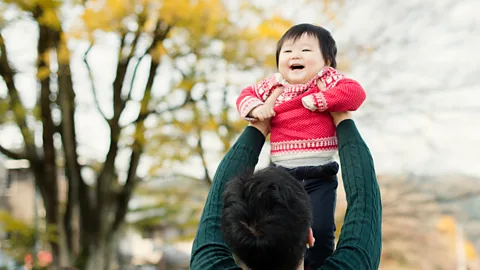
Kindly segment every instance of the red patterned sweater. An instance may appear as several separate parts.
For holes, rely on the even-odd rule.
[[[302,85],[289,84],[282,79],[281,75],[277,73],[258,83],[242,90],[237,100],[236,105],[241,116],[250,121],[256,120],[248,117],[248,115],[252,109],[264,103],[270,94],[279,86],[284,86],[284,90],[275,103],[274,110],[276,114],[271,121],[271,158],[274,163],[294,160],[309,159],[332,159],[338,149],[335,127],[329,112],[354,111],[358,109],[366,98],[366,94],[360,84],[354,80],[347,78],[331,67],[326,67],[307,83]],[[319,78],[325,85],[325,89],[320,90],[316,83]]]

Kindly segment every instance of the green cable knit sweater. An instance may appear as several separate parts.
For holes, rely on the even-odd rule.
[[[353,120],[344,120],[337,127],[340,160],[344,187],[348,204],[344,221],[336,249],[332,256],[327,259],[322,269],[353,269],[357,270],[368,269],[378,269],[381,255],[381,230],[382,208],[379,188],[370,151],[359,133]],[[249,168],[253,168],[257,164],[259,155],[266,139],[255,127],[247,127],[220,163],[216,172],[203,212],[193,245],[190,265],[192,270],[237,270],[241,269],[235,262],[229,249],[224,242],[220,228],[221,213],[223,208],[222,199],[222,193],[227,182],[235,176],[243,173]]]

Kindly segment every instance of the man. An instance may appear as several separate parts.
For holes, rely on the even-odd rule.
[[[191,270],[207,270],[242,269],[234,260],[233,253],[244,269],[261,270],[304,270],[303,260],[306,249],[315,244],[311,228],[311,206],[308,201],[308,196],[298,181],[280,169],[268,168],[252,174],[265,139],[269,132],[269,121],[256,121],[247,127],[219,165],[204,209],[192,250]],[[336,249],[332,256],[328,258],[320,269],[378,269],[381,252],[381,202],[380,193],[370,152],[350,117],[350,113],[332,113],[337,130],[340,160],[342,167],[342,176],[348,204],[344,222]]]

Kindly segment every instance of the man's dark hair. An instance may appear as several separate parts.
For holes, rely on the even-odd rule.
[[[310,200],[306,192],[300,183],[283,169],[273,167],[269,167],[254,173],[232,179],[227,185],[223,194],[223,201],[224,205],[221,226],[222,232],[226,243],[237,258],[251,270],[266,270],[270,269],[283,270],[293,270],[297,268],[305,253],[309,229],[312,224],[312,213]]]
[[[319,41],[320,49],[324,58],[325,63],[331,67],[336,68],[337,63],[336,62],[337,49],[335,40],[333,38],[330,32],[322,27],[309,24],[299,24],[292,27],[286,32],[284,34],[277,43],[276,58],[277,67],[278,67],[279,55],[282,47],[287,40],[291,40],[295,41],[305,34],[315,37]]]

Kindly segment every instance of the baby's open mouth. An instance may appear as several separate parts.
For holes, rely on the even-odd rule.
[[[299,64],[294,64],[290,66],[290,69],[293,70],[299,70],[304,68],[304,66]]]

